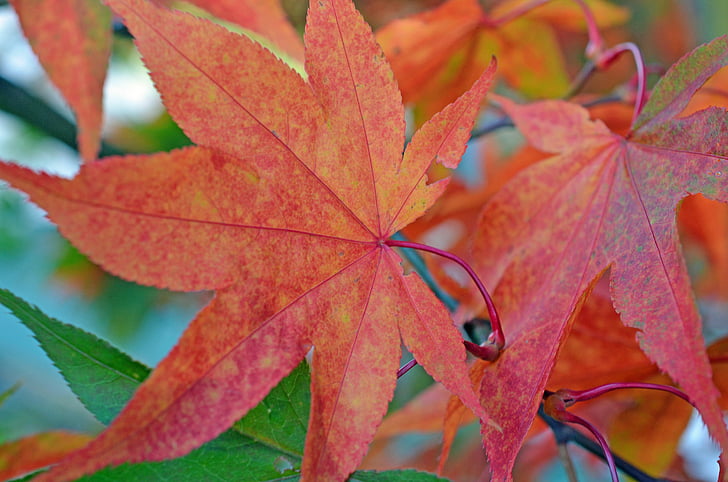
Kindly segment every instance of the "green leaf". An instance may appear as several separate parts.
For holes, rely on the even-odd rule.
[[[302,457],[308,423],[310,404],[310,377],[307,363],[304,362],[278,384],[260,404],[250,411],[245,417],[234,424],[233,428],[240,433],[262,442],[281,451]]]
[[[95,482],[123,480],[170,481],[202,481],[206,480],[249,481],[253,482],[298,480],[310,407],[310,376],[308,364],[304,361],[276,386],[262,402],[234,425],[234,429],[227,431],[184,457],[168,461],[127,464],[117,467],[104,469],[80,480]]]
[[[280,452],[232,430],[228,430],[218,437],[183,457],[169,461],[128,464],[102,470],[78,480],[86,482],[115,482],[121,480],[170,481],[192,482],[213,480],[218,481],[249,481],[254,482],[299,480],[298,469],[300,469],[301,459]]]
[[[357,471],[349,478],[349,482],[434,482],[447,480],[430,473],[415,471],[417,470],[393,470],[384,472],[370,471]]]
[[[150,374],[150,369],[97,337],[76,327],[61,322],[46,315],[38,309],[4,289],[0,289],[0,303],[6,307],[27,327],[31,330],[43,349],[59,370],[72,390],[88,410],[102,423],[109,424],[131,397],[138,386]]]
[[[236,423],[236,430],[229,430],[186,456],[170,461],[129,464],[103,470],[82,480],[246,480],[257,481],[280,480],[298,480],[297,472],[300,467],[310,404],[310,374],[305,360],[287,377],[255,408],[242,420]],[[7,290],[0,289],[0,302],[31,330],[43,349],[59,369],[73,391],[94,416],[107,425],[116,416],[151,370],[101,339],[78,328],[53,319]]]

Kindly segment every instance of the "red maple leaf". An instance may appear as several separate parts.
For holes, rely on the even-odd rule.
[[[68,454],[88,444],[93,438],[89,435],[65,431],[50,431],[35,434],[10,442],[0,444],[0,480],[8,480],[20,477],[24,474],[41,469],[51,464],[56,463]]]
[[[390,69],[371,32],[348,0],[322,0],[311,3],[305,39],[306,81],[257,43],[211,23],[140,0],[109,0],[109,5],[125,19],[171,114],[197,146],[168,153],[110,158],[84,167],[72,181],[34,172],[11,164],[0,164],[0,176],[30,195],[69,240],[108,271],[137,282],[177,290],[218,290],[215,299],[196,317],[177,344],[106,432],[43,476],[48,479],[71,479],[111,464],[164,459],[182,455],[222,432],[251,408],[314,347],[312,367],[312,409],[302,471],[308,479],[342,480],[359,464],[393,394],[402,341],[426,369],[481,416],[483,412],[469,382],[462,340],[444,307],[416,275],[404,275],[398,255],[385,243],[389,236],[424,213],[444,190],[446,182],[427,183],[427,170],[434,161],[453,168],[458,162],[494,70],[494,64],[464,95],[419,130],[402,156],[405,123],[400,96]]]
[[[489,286],[497,286],[494,296],[503,317],[508,345],[498,360],[485,371],[480,396],[490,416],[503,428],[502,432],[484,424],[484,439],[496,480],[507,478],[517,452],[532,421],[561,342],[588,287],[601,272],[611,266],[611,292],[614,305],[624,323],[639,330],[637,337],[643,351],[687,393],[699,410],[713,437],[727,450],[728,436],[719,406],[699,322],[675,227],[675,206],[690,193],[700,192],[712,198],[728,202],[728,116],[725,109],[713,107],[679,118],[693,93],[714,73],[728,63],[728,37],[724,36],[690,53],[674,65],[655,88],[650,99],[626,136],[615,135],[600,121],[592,121],[583,107],[558,100],[520,106],[503,99],[502,106],[533,146],[556,155],[523,171],[499,192],[484,209],[474,242],[474,261]]]

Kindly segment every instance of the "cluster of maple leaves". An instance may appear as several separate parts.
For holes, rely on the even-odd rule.
[[[86,162],[72,180],[38,173],[9,162],[0,163],[0,177],[44,209],[65,237],[104,270],[137,283],[182,291],[215,290],[216,294],[107,429],[81,449],[73,449],[36,480],[72,480],[110,465],[177,458],[219,435],[259,403],[311,351],[311,409],[301,474],[307,480],[345,480],[362,462],[373,439],[431,422],[433,406],[444,423],[443,467],[457,427],[476,415],[493,480],[508,480],[547,389],[588,389],[609,383],[674,383],[698,410],[718,445],[728,449],[721,373],[727,347],[723,340],[706,348],[678,235],[676,208],[689,193],[728,203],[728,116],[724,91],[706,101],[700,88],[728,64],[728,35],[691,51],[668,70],[648,95],[637,88],[634,108],[601,110],[556,98],[570,91],[555,38],[543,33],[554,11],[538,2],[505,2],[487,15],[476,0],[450,0],[434,10],[387,24],[375,36],[349,0],[315,0],[310,3],[303,43],[276,1],[245,2],[193,0],[197,6],[265,37],[294,64],[302,62],[305,77],[250,38],[150,0],[55,1],[56,8],[38,8],[38,2],[11,0],[34,50],[77,116],[79,152]],[[128,26],[170,114],[195,144],[175,151],[95,160],[100,141],[101,95],[111,42],[111,10]],[[497,73],[502,82],[524,96],[553,99],[521,104],[502,96],[488,95],[495,110],[513,123],[534,149],[513,157],[485,192],[472,192],[447,177],[461,158]],[[487,360],[468,358],[458,323],[486,311],[480,291],[455,285],[444,273],[447,266],[428,258],[426,271],[461,304],[452,315],[417,273],[407,273],[395,248],[410,246],[469,263],[496,303],[487,310],[494,331],[503,337]],[[395,388],[402,344],[439,384],[380,426]],[[715,266],[714,289],[726,290],[725,232],[712,232],[698,221],[701,212],[725,222],[707,201],[691,198],[684,207]],[[585,15],[593,15],[589,31],[623,21],[626,12],[607,3],[573,1],[557,11],[580,29]],[[675,430],[665,437],[674,449],[691,407],[668,391],[636,395],[645,404],[671,404]],[[451,243],[451,254],[393,236],[422,240],[432,228],[455,220],[470,231]],[[610,427],[612,445],[632,448],[641,435],[625,411]],[[596,67],[607,67],[613,55],[635,50],[604,48],[593,35],[589,52]],[[405,146],[405,102],[412,107],[417,130]],[[59,35],[78,45],[75,56],[65,54]],[[662,471],[670,464],[665,458],[641,463]],[[567,404],[578,400],[578,392],[555,392]],[[75,21],[55,22],[58,15]]]

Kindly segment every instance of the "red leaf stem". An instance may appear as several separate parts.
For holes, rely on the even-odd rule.
[[[604,45],[603,39],[599,31],[596,20],[591,10],[583,0],[575,0],[582,9],[587,27],[589,39],[585,52],[588,59],[592,59],[600,57],[603,51]]]
[[[418,364],[417,359],[413,359],[411,360],[400,367],[397,372],[397,378],[401,377]]]
[[[460,265],[468,274],[475,283],[485,302],[489,314],[492,330],[487,342],[494,345],[500,351],[505,345],[505,338],[499,316],[494,303],[489,293],[480,279],[468,263],[458,256],[448,252],[430,246],[412,242],[389,239],[384,243],[391,247],[409,248],[428,252],[448,259]]]
[[[584,419],[567,411],[563,411],[560,415],[561,415],[560,421],[582,425],[590,431],[601,447],[604,452],[606,461],[609,468],[611,478],[613,482],[618,482],[619,480],[613,455],[604,436],[591,423]]]
[[[603,450],[610,473],[612,482],[619,482],[614,457],[604,436],[600,433],[598,429],[585,419],[567,411],[568,401],[563,398],[563,392],[559,391],[549,395],[544,401],[544,411],[550,416],[556,420],[563,422],[577,424],[581,425],[591,432]]]
[[[589,400],[614,390],[621,389],[630,389],[634,388],[639,389],[661,390],[672,394],[678,396],[692,405],[691,401],[685,393],[674,387],[667,385],[637,382],[631,382],[627,383],[612,383],[585,390],[576,390],[562,389],[555,392],[563,399],[567,407],[577,402]]]
[[[637,92],[632,121],[633,125],[646,102],[646,66],[639,47],[635,44],[631,42],[624,42],[609,49],[600,54],[594,61],[599,69],[605,69],[610,65],[623,53],[628,51],[632,53],[635,62],[637,73]]]

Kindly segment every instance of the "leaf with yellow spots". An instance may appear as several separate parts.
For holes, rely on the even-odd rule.
[[[0,177],[29,194],[69,240],[106,270],[139,283],[177,290],[216,290],[216,295],[107,430],[84,449],[70,456],[40,479],[67,480],[119,463],[161,460],[180,456],[218,435],[258,403],[313,348],[312,405],[302,470],[303,477],[342,481],[358,466],[392,398],[402,340],[426,370],[480,415],[484,414],[469,382],[461,338],[444,307],[416,275],[405,275],[387,238],[423,214],[444,190],[447,181],[428,183],[427,170],[434,161],[451,168],[457,165],[495,68],[492,64],[467,92],[421,128],[402,155],[405,125],[402,103],[389,66],[371,32],[348,0],[322,0],[311,3],[305,37],[306,81],[257,43],[211,23],[143,0],[109,0],[109,5],[128,25],[171,114],[197,146],[166,153],[111,158],[84,167],[72,180],[36,173],[11,164],[0,164]]]

